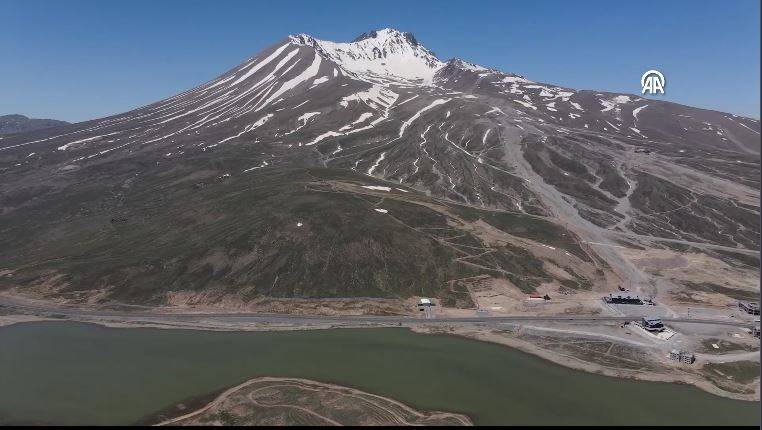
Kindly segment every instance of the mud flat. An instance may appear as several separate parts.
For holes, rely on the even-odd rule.
[[[467,416],[441,412],[420,412],[394,400],[370,394],[356,389],[302,379],[262,377],[253,379],[227,390],[202,407],[192,412],[161,421],[156,425],[179,425],[186,426],[209,425],[373,425],[473,425]]]

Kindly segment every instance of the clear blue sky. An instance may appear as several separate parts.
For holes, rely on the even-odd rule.
[[[213,78],[289,34],[304,32],[323,39],[347,42],[366,30],[388,27],[410,32],[443,60],[456,56],[480,64],[520,74],[533,80],[577,88],[639,94],[639,76],[650,67],[660,69],[667,77],[667,100],[760,118],[760,4],[758,0],[700,1],[665,0],[617,1],[410,1],[406,2],[312,1],[68,0],[0,0],[0,114],[15,113],[73,121],[85,120],[125,111],[170,96]]]

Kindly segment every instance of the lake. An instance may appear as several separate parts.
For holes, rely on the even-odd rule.
[[[0,327],[0,424],[25,423],[74,424],[129,424],[190,397],[206,394],[260,376],[298,377],[348,386],[398,400],[418,409],[450,411],[469,415],[477,425],[564,424],[621,425],[626,424],[759,425],[759,403],[730,400],[712,395],[691,386],[617,379],[569,369],[508,347],[447,335],[420,335],[401,328],[320,330],[284,332],[219,332],[138,328],[121,329],[71,322],[36,322]]]

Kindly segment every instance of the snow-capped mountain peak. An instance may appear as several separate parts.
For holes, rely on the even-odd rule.
[[[418,46],[419,44],[411,32],[401,32],[392,28],[385,28],[383,29],[371,31],[361,34],[351,42],[355,43],[370,39],[375,39],[381,41],[382,44],[390,41],[397,42],[401,41],[403,39],[412,46]]]
[[[411,33],[405,33],[389,28],[363,33],[352,42],[346,43],[340,43],[316,39],[306,34],[290,36],[292,43],[311,46],[349,72],[359,76],[373,80],[379,78],[388,78],[431,83],[435,73],[445,65],[435,54],[420,44]]]

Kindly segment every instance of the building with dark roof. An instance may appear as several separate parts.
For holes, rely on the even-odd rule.
[[[619,292],[615,293],[610,293],[608,296],[604,297],[604,301],[608,303],[617,304],[633,304],[642,305],[643,303],[642,299],[637,295],[633,294],[629,292]]]
[[[664,330],[664,326],[660,318],[652,317],[643,317],[641,324],[644,329],[653,332],[660,332]]]

